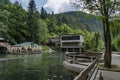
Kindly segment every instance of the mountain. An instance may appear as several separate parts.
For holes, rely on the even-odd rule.
[[[59,25],[63,23],[65,23],[71,27],[78,29],[78,28],[82,29],[86,29],[91,32],[94,31],[100,31],[101,32],[103,28],[102,27],[102,22],[97,18],[99,17],[89,14],[78,11],[72,11],[70,12],[62,13],[54,15],[56,16],[57,24]]]

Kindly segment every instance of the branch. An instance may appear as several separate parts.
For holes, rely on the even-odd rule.
[[[113,6],[112,7],[108,15],[110,16],[116,4],[116,0],[114,0]]]
[[[102,8],[100,8],[97,4],[95,0],[94,3],[93,3],[98,10],[99,10],[102,15],[105,13],[102,12]]]

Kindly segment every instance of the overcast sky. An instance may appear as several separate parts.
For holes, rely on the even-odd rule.
[[[47,10],[47,12],[51,13],[53,11],[56,13],[60,13],[69,11],[73,11],[74,9],[75,8],[71,7],[70,2],[70,0],[35,0],[37,9],[40,10],[42,6]],[[27,11],[27,7],[30,0],[11,0],[9,1],[13,2],[17,1],[21,3],[25,10],[26,9]]]

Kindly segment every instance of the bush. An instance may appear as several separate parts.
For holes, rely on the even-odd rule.
[[[43,50],[45,51],[49,51],[47,50],[51,49],[47,46],[43,46]]]

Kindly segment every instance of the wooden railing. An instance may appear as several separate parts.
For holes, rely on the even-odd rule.
[[[96,76],[98,72],[98,62],[97,64],[98,58],[96,58],[90,65],[81,72],[80,73],[74,80],[95,80]]]
[[[66,62],[68,60],[72,60],[74,62],[78,61],[76,60],[80,58],[84,59],[85,60],[83,61],[88,60],[88,62],[92,62],[95,58],[96,60],[96,56],[89,56],[81,55],[77,55],[71,54],[73,55],[69,54],[71,55],[66,55],[65,58]]]
[[[95,80],[96,78],[97,75],[98,77],[98,61],[101,55],[101,53],[99,54],[100,53],[95,53],[97,54],[93,53],[94,54],[96,55],[92,56],[88,56],[87,54],[87,56],[83,54],[66,54],[65,59],[66,61],[70,61],[70,63],[73,63],[81,65],[88,66],[81,72],[80,73],[77,77],[76,76],[74,80]],[[82,58],[83,60],[84,61],[89,61],[90,64],[89,65],[84,63],[85,62],[83,62],[79,61],[81,62],[77,61]],[[99,80],[98,78],[97,80]]]

